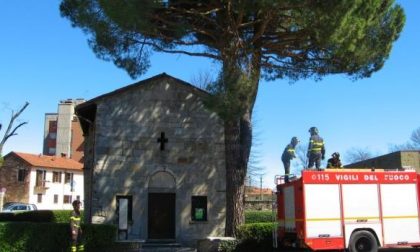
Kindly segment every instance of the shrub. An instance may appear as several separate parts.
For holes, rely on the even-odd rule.
[[[245,211],[245,222],[246,224],[255,223],[263,223],[272,222],[273,220],[273,215],[272,211]]]
[[[65,251],[69,246],[70,241],[69,224],[38,223],[11,222],[9,223],[0,223],[0,251],[2,252],[11,251],[9,252],[32,251]]]
[[[272,231],[276,224],[272,223],[253,223],[251,224],[245,224],[239,227],[238,238],[238,239],[243,240],[247,240],[254,241],[258,242],[267,239],[272,239]]]
[[[40,223],[18,222],[7,222],[3,223],[0,223],[0,252],[16,252],[35,251],[40,252],[59,251],[68,251],[70,244],[70,233],[69,224],[65,223]],[[113,246],[115,240],[116,228],[111,225],[81,225],[84,231],[83,235],[85,239],[85,246],[88,251],[101,251],[101,248],[109,248]]]
[[[102,251],[109,248],[113,246],[116,239],[116,227],[112,225],[96,224],[92,224],[88,225],[82,225],[83,231],[86,247],[88,251]]]
[[[236,247],[236,251],[244,252],[251,251],[261,251],[270,250],[272,247],[272,231],[276,224],[274,223],[254,223],[252,224],[245,224],[239,227],[238,234],[239,243]]]
[[[17,212],[9,213],[11,212],[0,213],[0,222],[37,222],[60,223],[69,223],[71,212],[71,210],[39,210],[35,211],[31,211]],[[83,221],[83,211],[81,211],[81,217]]]
[[[18,212],[14,213],[14,220],[12,221],[21,222],[54,222],[54,215],[52,211],[48,210],[39,210],[37,211],[30,211]]]
[[[234,252],[236,249],[238,245],[238,240],[224,240],[220,242],[218,248],[218,252]]]
[[[57,223],[68,223],[72,210],[53,210],[54,218],[54,222]],[[83,223],[84,217],[84,211],[82,210],[80,211],[81,215],[81,219]]]
[[[8,222],[13,221],[15,217],[14,218],[15,214],[7,212],[3,212],[5,213],[0,213],[0,222]]]

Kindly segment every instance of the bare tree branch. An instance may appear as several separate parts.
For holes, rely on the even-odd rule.
[[[29,103],[30,102],[26,102],[19,111],[16,112],[12,111],[12,114],[7,128],[1,141],[0,142],[0,157],[2,154],[3,146],[10,137],[17,135],[16,131],[18,131],[16,130],[29,122],[23,122],[19,124],[15,127],[13,129],[13,125],[15,121],[26,108],[28,107]],[[0,128],[1,130],[1,126]]]
[[[208,90],[208,87],[214,83],[215,81],[215,79],[211,72],[207,71],[200,71],[200,72],[194,75],[190,78],[190,83],[191,83],[195,86],[200,88],[204,90]]]
[[[299,143],[296,147],[295,150],[296,157],[297,161],[293,164],[292,173],[296,175],[299,175],[301,170],[305,169],[308,165],[308,160],[307,153],[308,145]]]
[[[403,144],[394,144],[390,145],[389,150],[392,152],[406,150],[420,150],[420,127],[416,129],[412,132],[412,133],[409,141]]]
[[[418,128],[412,132],[412,134],[410,138],[410,139],[416,147],[418,149],[420,149],[420,127]]]
[[[6,142],[8,138],[11,138],[9,137],[17,135],[16,130],[22,126],[28,123],[29,122],[25,122],[21,123],[14,128],[10,134],[4,136],[4,142]]]
[[[366,160],[372,158],[373,156],[372,152],[366,148],[353,148],[349,150],[346,153],[345,159],[347,163],[354,163]]]

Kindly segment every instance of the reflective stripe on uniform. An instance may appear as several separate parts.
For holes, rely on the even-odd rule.
[[[84,251],[84,245],[79,245],[78,247],[78,251],[81,252],[79,251]]]
[[[317,152],[321,151],[324,144],[323,142],[318,142],[311,140],[312,144],[311,149],[312,152]]]
[[[77,247],[75,246],[71,246],[71,250],[72,252],[76,252],[77,251]]]
[[[289,148],[287,151],[290,153],[295,153],[295,149]]]
[[[72,216],[71,215],[70,219],[76,221],[80,221],[81,218],[80,217]]]

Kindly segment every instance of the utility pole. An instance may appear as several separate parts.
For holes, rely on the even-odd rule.
[[[260,175],[260,200],[264,200],[262,198],[262,175]]]

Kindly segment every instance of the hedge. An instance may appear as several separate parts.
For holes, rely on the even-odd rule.
[[[43,223],[21,222],[5,222],[0,224],[0,252],[24,252],[28,251],[47,252],[64,252],[69,251],[70,243],[70,233],[69,224],[63,223]],[[116,227],[111,225],[82,225],[83,235],[85,242],[86,251],[100,251],[108,249],[112,247],[116,238]]]
[[[273,215],[272,211],[245,211],[245,222],[246,224],[255,223],[265,223],[272,222]]]
[[[242,241],[251,241],[260,242],[268,239],[272,239],[272,231],[276,224],[274,223],[253,223],[251,224],[245,224],[240,226],[238,232],[238,239]]]
[[[32,211],[12,212],[8,212],[0,213],[0,222],[31,222],[64,223],[68,223],[71,214],[71,210],[38,210],[36,211]],[[81,211],[81,217],[83,221],[83,211]]]
[[[218,250],[220,252],[244,252],[267,251],[272,251],[272,231],[276,224],[274,223],[253,223],[251,224],[244,224],[239,227],[238,232],[237,241],[224,241],[220,243]]]

